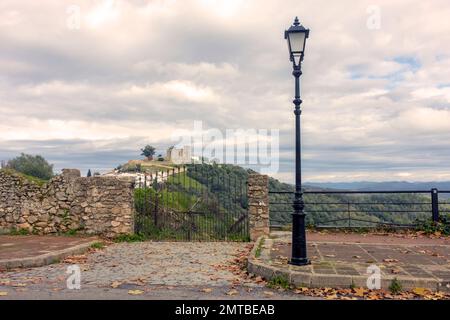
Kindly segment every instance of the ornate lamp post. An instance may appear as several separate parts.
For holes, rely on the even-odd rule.
[[[300,77],[302,73],[301,68],[301,64],[303,60],[306,41],[309,35],[309,29],[304,28],[299,22],[296,16],[294,23],[289,29],[285,31],[285,39],[287,39],[290,56],[293,66],[293,75],[295,78],[295,98],[293,101],[295,108],[294,112],[295,116],[296,145],[295,180],[295,198],[293,204],[294,211],[292,215],[292,255],[290,263],[294,265],[305,265],[310,263],[307,257],[305,221],[304,205],[301,176],[301,133],[300,120],[301,110],[300,106],[302,102],[300,98]]]

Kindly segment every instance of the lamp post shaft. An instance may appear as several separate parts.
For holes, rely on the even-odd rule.
[[[293,75],[295,78],[295,98],[293,102],[295,106],[294,112],[295,116],[295,125],[296,145],[295,150],[296,154],[295,171],[295,196],[293,206],[294,211],[292,215],[292,254],[290,263],[294,265],[304,265],[309,264],[309,260],[307,259],[306,232],[303,194],[302,187],[301,160],[301,110],[300,106],[302,102],[300,98],[300,77],[302,73],[301,70],[301,61],[298,66],[294,66]]]

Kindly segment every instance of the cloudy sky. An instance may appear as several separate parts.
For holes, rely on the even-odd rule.
[[[280,171],[275,175],[285,181],[293,181],[293,80],[283,33],[297,15],[305,26],[311,28],[303,69],[302,83],[304,180],[311,181],[407,180],[413,181],[450,180],[450,2],[446,0],[421,1],[407,0],[370,1],[236,0],[39,0],[1,0],[0,6],[0,159],[8,159],[24,152],[43,155],[59,169],[67,167],[104,171],[127,160],[139,158],[139,148],[148,142],[163,150],[174,143],[171,139],[175,130],[192,130],[195,121],[202,121],[204,128],[229,129],[280,129]]]

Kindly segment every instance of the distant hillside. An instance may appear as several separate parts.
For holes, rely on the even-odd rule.
[[[361,181],[359,182],[338,182],[316,183],[307,183],[308,185],[321,188],[327,188],[343,190],[353,190],[358,191],[365,190],[369,191],[384,190],[388,191],[403,190],[409,191],[412,190],[429,190],[432,188],[437,188],[437,189],[450,191],[450,181],[444,182],[417,182],[395,181],[377,182]]]
[[[348,222],[337,222],[327,223],[331,220],[340,219],[347,219],[350,215],[352,219],[359,219],[358,225],[370,225],[367,221],[403,224],[411,224],[417,219],[423,220],[430,217],[430,196],[410,194],[375,195],[305,194],[307,218],[307,223],[312,225],[323,224],[330,224],[341,225]],[[237,196],[228,188],[223,186],[223,179],[217,179],[212,177],[232,177],[232,180],[237,180],[237,185],[245,184],[251,170],[232,165],[205,165],[198,165],[203,168],[195,174],[187,173],[193,178],[203,184],[208,184],[210,190],[217,195],[221,202],[226,203]],[[273,224],[283,225],[291,223],[292,206],[293,194],[270,194],[270,218]],[[273,178],[269,178],[269,191],[294,191],[294,185],[283,183]],[[306,185],[305,190],[319,190],[329,189],[329,186]],[[248,207],[245,193],[239,196],[243,208]]]

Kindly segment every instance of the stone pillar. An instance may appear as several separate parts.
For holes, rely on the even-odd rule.
[[[269,235],[269,203],[268,176],[259,174],[249,174],[248,179],[248,201],[249,207],[248,211],[249,217],[250,237],[253,242],[259,237],[263,235]]]

